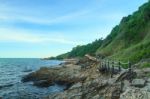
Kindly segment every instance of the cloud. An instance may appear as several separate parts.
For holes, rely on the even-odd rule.
[[[33,33],[33,30],[32,33],[28,31],[20,30],[14,30],[16,29],[10,30],[2,28],[0,28],[0,42],[17,42],[32,43],[55,43],[66,44],[75,45],[79,44],[83,44],[84,43],[79,41],[77,42],[73,41],[68,39],[63,36],[59,35],[53,35],[54,34],[56,33],[51,33],[46,34],[46,33],[43,34]],[[53,34],[51,35],[49,34]]]
[[[5,7],[1,9],[0,12],[0,19],[1,21],[16,22],[25,22],[37,24],[44,24],[48,25],[60,23],[65,22],[76,19],[77,18],[81,16],[83,16],[89,13],[91,11],[89,10],[78,10],[73,12],[69,12],[63,15],[58,15],[54,17],[50,17],[50,14],[46,16],[36,15],[36,11],[35,13],[34,10],[32,14],[27,12],[22,13],[22,11],[19,11],[21,10],[10,8],[10,10],[8,6],[8,8]],[[48,10],[47,13],[49,13]]]

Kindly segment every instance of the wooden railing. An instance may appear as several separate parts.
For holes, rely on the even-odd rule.
[[[132,72],[131,66],[131,62],[129,61],[125,63],[125,62],[110,60],[106,59],[108,60],[104,59],[106,60],[100,60],[100,64],[98,68],[101,73],[104,73],[111,74],[111,77],[113,77],[113,75],[118,73],[122,71],[123,70],[128,70],[130,74],[131,70]],[[127,69],[123,68],[124,66],[125,64],[128,68]]]

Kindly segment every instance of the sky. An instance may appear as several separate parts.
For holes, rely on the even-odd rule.
[[[0,0],[0,58],[40,58],[44,57],[55,56],[69,51],[77,45],[81,45],[89,43],[97,39],[101,38],[105,38],[111,31],[114,26],[118,24],[123,17],[133,13],[133,12],[137,10],[139,6],[148,1],[146,0]]]

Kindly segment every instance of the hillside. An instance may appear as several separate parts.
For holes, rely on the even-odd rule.
[[[80,46],[78,46],[72,49],[73,50],[69,52],[58,56],[55,58],[60,59],[65,58],[80,57],[84,56],[86,54],[90,54],[94,55],[105,56],[111,58],[119,59],[127,61],[128,60],[130,60],[136,62],[142,59],[150,58],[150,1],[140,6],[142,7],[139,7],[138,11],[134,12],[133,14],[126,17],[123,17],[119,25],[116,25],[112,30],[110,34],[103,40],[97,40],[92,43],[86,45]]]
[[[98,39],[100,40],[95,40],[95,41],[86,45],[82,45],[82,46],[79,45],[73,48],[70,52],[57,56],[56,59],[71,58],[78,57],[82,57],[86,54],[95,55],[96,52],[99,47],[99,45],[100,47],[103,41],[102,39]]]
[[[108,35],[106,39],[104,39],[103,43],[99,48],[96,53],[97,54],[103,55],[107,56],[124,60],[138,61],[145,58],[149,58],[150,56],[150,1],[147,3],[146,3],[140,7],[139,7],[138,11],[134,12],[133,14],[123,18],[120,23],[119,25],[115,26],[115,27],[110,34],[111,35]]]

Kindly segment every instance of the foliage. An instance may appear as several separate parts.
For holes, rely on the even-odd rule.
[[[136,62],[144,58],[146,58],[150,57],[150,38],[149,40],[150,34],[150,1],[147,3],[146,3],[140,7],[139,6],[139,10],[133,13],[133,14],[126,17],[123,17],[119,25],[116,26],[112,31],[104,40],[103,46],[100,46],[96,53],[96,54],[105,55],[106,57],[119,58],[125,60],[130,60],[134,62]]]
[[[99,40],[95,40],[95,41],[89,44],[81,46],[77,46],[73,48],[71,52],[69,53],[69,57],[82,57],[86,54],[94,55],[96,51],[99,47],[100,45],[101,47],[102,41],[100,38]]]
[[[143,62],[142,68],[145,68],[150,67],[150,63],[145,62],[144,64]]]
[[[57,56],[56,59],[71,58],[78,57],[82,57],[86,54],[89,54],[94,55],[96,51],[99,47],[100,46],[101,46],[103,40],[101,39],[97,40],[95,40],[95,41],[86,45],[82,45],[82,46],[79,45],[73,48],[70,52]]]

